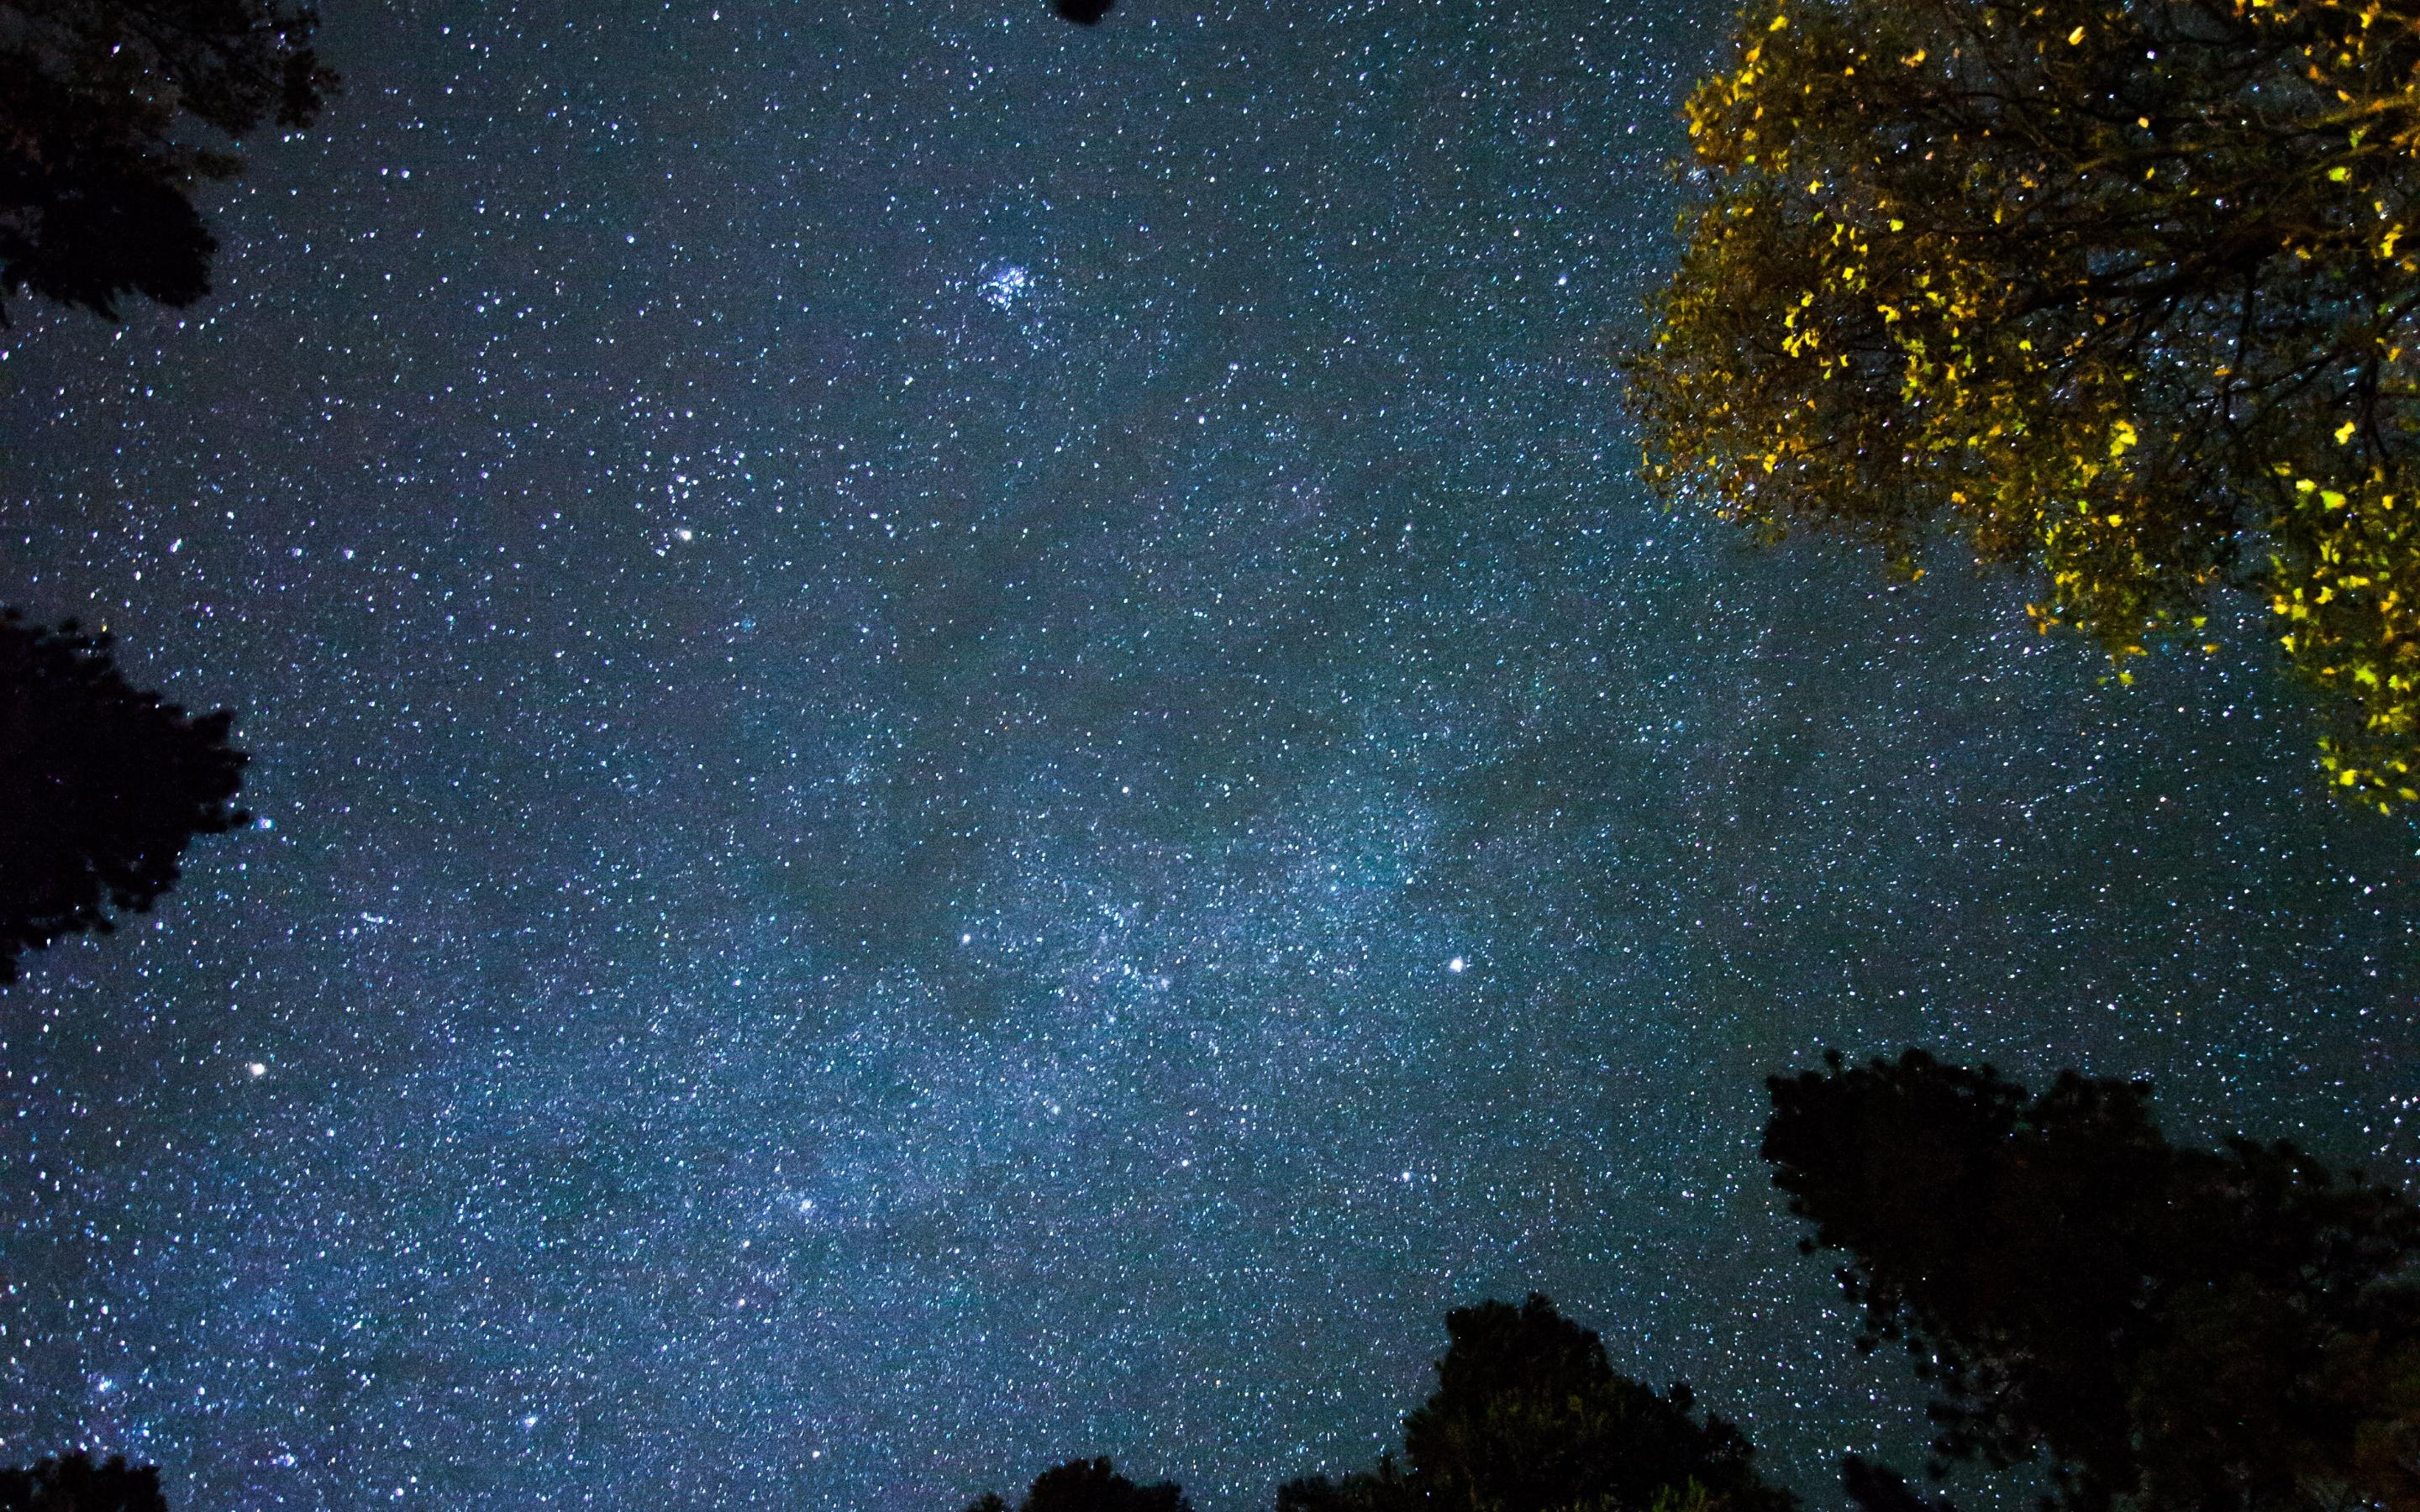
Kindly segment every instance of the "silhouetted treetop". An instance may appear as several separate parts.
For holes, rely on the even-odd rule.
[[[97,1465],[86,1456],[80,1453],[62,1458],[42,1459],[28,1469],[0,1469],[0,1512],[166,1512],[166,1504],[159,1489],[159,1472],[155,1466],[132,1467],[120,1457]]]
[[[0,291],[31,293],[116,319],[118,299],[129,292],[173,305],[189,304],[208,293],[214,242],[189,197],[196,180],[231,177],[243,166],[235,139],[267,122],[293,130],[310,125],[337,82],[310,47],[317,12],[297,0],[0,0]]]
[[[1945,1499],[1929,1499],[1914,1491],[1904,1477],[1885,1467],[1875,1465],[1852,1453],[1841,1458],[1842,1487],[1853,1504],[1863,1512],[1958,1512],[1954,1504]]]
[[[1775,1110],[1761,1148],[1792,1208],[1815,1228],[1803,1247],[1843,1251],[1842,1288],[1866,1312],[1860,1350],[1902,1341],[1935,1391],[1936,1467],[1967,1460],[1996,1468],[2046,1458],[2061,1503],[2092,1512],[2122,1503],[2142,1512],[2307,1512],[2346,1505],[2420,1507],[2420,1307],[2403,1280],[2420,1248],[2420,1215],[2399,1192],[2333,1173],[2290,1145],[2234,1140],[2222,1151],[2174,1149],[2150,1122],[2143,1085],[2065,1074],[2038,1098],[1991,1070],[1948,1066],[1915,1049],[1893,1060],[1771,1080]],[[1897,1506],[1889,1487],[1868,1477],[1860,1503]]]
[[[145,910],[178,878],[178,861],[193,836],[226,832],[249,818],[231,806],[247,757],[227,744],[233,715],[226,710],[197,717],[126,683],[109,655],[107,639],[81,635],[71,621],[55,631],[26,624],[15,610],[0,609],[0,983],[16,980],[19,954],[71,933],[112,929],[108,908]]]
[[[1949,521],[1982,560],[2030,563],[2044,578],[2035,621],[2088,631],[2122,668],[2161,638],[2215,648],[2203,627],[2211,593],[2232,582],[2270,606],[2288,666],[2333,696],[2322,760],[2336,791],[2384,806],[2420,794],[2420,4],[2412,0],[1758,0],[1741,14],[1727,64],[1688,100],[1692,181],[1712,193],[1683,222],[1689,240],[1670,286],[1654,301],[1655,334],[1630,364],[1651,477],[1668,496],[1702,501],[1770,537],[1802,526],[1852,528],[1889,546],[1906,569],[1929,522]]]
[[[1016,1512],[1190,1512],[1189,1504],[1176,1483],[1161,1482],[1143,1487],[1115,1473],[1109,1458],[1073,1459],[1045,1471],[1032,1484]],[[1008,1504],[994,1491],[971,1503],[967,1512],[1009,1512]]]
[[[1752,1466],[1753,1449],[1734,1427],[1717,1416],[1695,1417],[1693,1395],[1682,1384],[1663,1396],[1612,1370],[1597,1335],[1561,1317],[1547,1299],[1532,1294],[1521,1307],[1492,1300],[1448,1315],[1450,1348],[1437,1363],[1438,1389],[1404,1421],[1404,1467],[1384,1458],[1373,1473],[1297,1480],[1280,1489],[1279,1512],[1385,1512],[1428,1505],[1483,1507],[1495,1512],[1678,1512],[1719,1508],[1731,1512],[1792,1512],[1796,1499],[1759,1478]]]
[[[1116,0],[1054,0],[1056,11],[1062,18],[1081,25],[1097,25],[1114,7]]]

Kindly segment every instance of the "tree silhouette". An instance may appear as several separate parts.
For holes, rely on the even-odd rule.
[[[1141,1487],[1115,1472],[1107,1458],[1070,1460],[1042,1473],[1032,1483],[1016,1512],[1190,1512],[1189,1504],[1177,1485],[1168,1481]],[[968,1512],[1009,1512],[1008,1504],[995,1492],[987,1493],[970,1505]]]
[[[268,121],[293,130],[308,126],[337,84],[309,46],[317,13],[296,0],[0,0],[0,291],[24,291],[117,320],[117,300],[131,292],[172,305],[190,304],[208,292],[214,242],[189,197],[195,180],[231,178],[243,165],[232,140]]]
[[[2420,4],[2332,0],[1754,0],[1736,31],[1731,66],[1700,83],[1688,103],[1693,180],[1711,187],[1671,285],[1652,303],[1657,329],[1629,364],[1652,480],[1774,536],[1802,525],[1854,528],[1886,542],[1908,572],[1925,522],[1947,517],[1984,560],[2030,563],[2047,578],[2035,620],[2088,630],[2121,666],[2161,638],[2200,643],[2210,593],[2226,582],[2255,590],[2274,611],[2288,664],[2332,695],[2322,761],[2337,792],[2385,807],[2420,797]]]
[[[179,858],[193,836],[227,831],[249,818],[227,804],[238,790],[246,756],[226,744],[233,715],[226,710],[197,717],[126,683],[110,657],[107,639],[81,635],[72,621],[54,631],[27,624],[14,609],[0,609],[0,984],[16,980],[19,954],[77,931],[110,931],[109,907],[144,911],[178,879]]]
[[[1054,0],[1054,8],[1062,18],[1081,25],[1094,25],[1101,22],[1114,6],[1116,0]]]
[[[1930,1500],[1916,1493],[1902,1476],[1885,1467],[1875,1465],[1852,1453],[1843,1457],[1841,1470],[1843,1488],[1853,1504],[1864,1512],[1956,1512],[1955,1504],[1946,1500]]]
[[[2420,1305],[2398,1278],[2420,1251],[2420,1215],[2397,1191],[2335,1175],[2291,1145],[2233,1140],[2223,1152],[2171,1148],[2149,1119],[2144,1086],[2066,1073],[2038,1099],[1991,1070],[1952,1067],[1913,1049],[1896,1060],[1770,1080],[1775,1108],[1761,1149],[1792,1209],[1815,1226],[1802,1248],[1844,1251],[1841,1286],[1866,1313],[1860,1350],[1901,1341],[1934,1391],[1936,1472],[1956,1461],[1996,1467],[2046,1458],[2059,1504],[2094,1512],[2122,1502],[2140,1512],[2211,1512],[2420,1505]],[[1869,1478],[1861,1504],[1895,1507],[1887,1487]]]
[[[1278,1512],[1387,1512],[1430,1505],[1483,1508],[1491,1512],[1792,1512],[1796,1498],[1761,1481],[1752,1467],[1753,1448],[1732,1425],[1716,1416],[1694,1417],[1694,1396],[1683,1384],[1662,1396],[1611,1369],[1598,1335],[1562,1318],[1548,1300],[1533,1293],[1521,1307],[1494,1300],[1448,1314],[1449,1350],[1437,1363],[1438,1389],[1404,1420],[1404,1465],[1385,1458],[1374,1472],[1297,1480],[1280,1489]]]
[[[123,1458],[114,1457],[99,1466],[80,1452],[61,1458],[44,1458],[29,1469],[0,1469],[0,1512],[166,1512],[166,1504],[159,1489],[159,1472],[155,1466],[130,1467]]]

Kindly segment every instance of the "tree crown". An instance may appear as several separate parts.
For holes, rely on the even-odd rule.
[[[2420,1308],[2401,1280],[2420,1252],[2420,1214],[2398,1191],[2339,1176],[2291,1145],[2234,1140],[2221,1152],[2173,1148],[2150,1122],[2144,1086],[2066,1073],[2038,1097],[1990,1069],[1948,1066],[1913,1049],[1896,1059],[1771,1080],[1775,1109],[1761,1149],[1793,1211],[1814,1225],[1802,1248],[1842,1251],[1842,1288],[1866,1312],[1861,1350],[1900,1341],[1934,1389],[1937,1467],[1967,1460],[1996,1468],[2046,1457],[2060,1499],[2080,1512],[2101,1512],[2122,1499],[2148,1512],[2307,1511],[2340,1500],[2420,1507],[2411,1370],[2420,1366]]]
[[[119,300],[131,292],[172,305],[190,304],[209,291],[209,262],[216,246],[190,198],[196,181],[233,177],[243,165],[235,140],[267,122],[291,130],[309,126],[338,82],[309,44],[318,21],[311,5],[285,0],[0,0],[0,291],[29,292],[116,320]]]
[[[1492,1300],[1448,1315],[1450,1347],[1437,1364],[1438,1389],[1404,1421],[1405,1469],[1383,1458],[1376,1472],[1295,1481],[1280,1489],[1279,1512],[1386,1512],[1440,1504],[1510,1512],[1792,1512],[1794,1497],[1761,1481],[1751,1467],[1753,1449],[1734,1427],[1717,1416],[1694,1416],[1694,1396],[1683,1384],[1662,1396],[1611,1369],[1598,1335],[1562,1317],[1546,1298],[1533,1294],[1520,1306]]]
[[[228,745],[233,714],[224,710],[198,717],[127,683],[111,659],[108,638],[85,636],[71,621],[55,631],[28,624],[13,609],[0,609],[0,984],[16,980],[19,955],[70,933],[112,930],[111,907],[145,912],[178,878],[181,856],[194,836],[225,832],[248,821],[249,815],[231,806],[247,757]]]
[[[2420,4],[2395,0],[1761,0],[1742,16],[1730,68],[1701,82],[1686,106],[1698,180],[1714,191],[1683,222],[1688,242],[1670,285],[1653,300],[1654,336],[1628,363],[1652,479],[1671,497],[1700,499],[1769,537],[1800,525],[1864,532],[1888,545],[1906,572],[1925,526],[1947,518],[1983,561],[2032,563],[2046,579],[2035,620],[2089,631],[2124,670],[2159,640],[2204,644],[2210,593],[2233,583],[2268,598],[2289,666],[2332,695],[2322,760],[2336,789],[2386,807],[2420,796],[2420,482],[2412,471],[2420,428]]]

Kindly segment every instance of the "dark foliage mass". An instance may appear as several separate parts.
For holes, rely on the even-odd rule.
[[[1280,1489],[1278,1512],[1388,1512],[1422,1506],[1485,1507],[1494,1512],[1549,1512],[1576,1507],[1601,1512],[1792,1512],[1793,1496],[1763,1482],[1752,1468],[1753,1448],[1732,1425],[1711,1414],[1699,1421],[1687,1386],[1661,1395],[1612,1370],[1597,1335],[1562,1318],[1547,1299],[1534,1294],[1519,1308],[1495,1300],[1448,1315],[1450,1348],[1437,1365],[1438,1389],[1404,1421],[1403,1464],[1388,1458],[1373,1472],[1297,1480]]]
[[[213,240],[189,196],[196,180],[231,177],[242,166],[230,140],[267,122],[297,130],[311,123],[336,82],[309,46],[317,14],[292,0],[0,0],[0,291],[31,293],[116,320],[119,298],[132,293],[173,305],[190,304],[209,292]],[[214,136],[226,144],[213,148],[196,140]]]
[[[0,1469],[0,1512],[165,1512],[166,1504],[159,1488],[159,1472],[155,1466],[131,1467],[119,1457],[97,1465],[83,1453],[57,1458],[45,1458],[28,1469]]]
[[[1091,25],[1099,23],[1114,7],[1115,0],[1055,0],[1056,12],[1064,19],[1078,24]]]
[[[112,929],[107,908],[145,910],[178,879],[179,859],[194,835],[225,832],[249,817],[229,806],[247,758],[226,744],[233,716],[226,710],[197,717],[126,683],[109,656],[107,639],[81,635],[71,621],[56,631],[27,624],[14,610],[0,610],[0,983],[16,980],[19,954],[72,933]]]
[[[1854,1454],[1844,1456],[1841,1465],[1842,1486],[1853,1504],[1863,1512],[1957,1512],[1954,1504],[1945,1500],[1929,1499],[1913,1490],[1904,1477],[1884,1466],[1875,1465]]]
[[[1168,1481],[1143,1487],[1115,1473],[1109,1458],[1074,1459],[1043,1472],[1032,1484],[1016,1512],[1191,1512],[1179,1486]],[[1008,1504],[997,1493],[987,1493],[970,1505],[968,1512],[1009,1512]]]
[[[1935,1389],[1936,1465],[2046,1460],[2058,1504],[2092,1512],[2122,1503],[2145,1512],[2420,1506],[2420,1304],[2400,1279],[2420,1249],[2420,1215],[2398,1192],[2337,1175],[2289,1145],[2234,1140],[2220,1152],[2172,1148],[2149,1120],[2144,1086],[2066,1073],[2039,1098],[1990,1070],[1952,1067],[1913,1049],[1897,1060],[1771,1080],[1775,1108],[1762,1149],[1794,1211],[1815,1226],[1804,1248],[1844,1251],[1841,1284],[1866,1313],[1862,1350],[1900,1340]],[[1885,1484],[1868,1475],[1856,1499],[1876,1512],[1908,1512]]]

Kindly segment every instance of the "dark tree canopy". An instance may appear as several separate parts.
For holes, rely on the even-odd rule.
[[[2211,592],[2227,583],[2257,591],[2273,610],[2288,663],[2332,696],[2322,761],[2338,791],[2386,807],[2420,795],[2420,0],[1756,0],[1741,20],[1730,68],[1703,81],[1687,104],[1696,181],[1711,188],[1671,285],[1652,303],[1658,329],[1630,365],[1651,476],[1672,497],[1704,501],[1771,537],[1797,526],[1844,527],[1881,538],[1905,562],[1928,521],[1951,520],[1982,560],[2032,563],[2047,579],[2035,620],[2089,631],[2121,666],[2160,639],[2199,642]]]
[[[1689,1388],[1679,1384],[1663,1396],[1612,1370],[1597,1335],[1562,1318],[1547,1299],[1532,1294],[1521,1307],[1492,1300],[1448,1315],[1450,1348],[1437,1365],[1438,1389],[1404,1421],[1404,1463],[1384,1458],[1375,1472],[1295,1481],[1279,1490],[1278,1512],[1394,1512],[1430,1505],[1518,1512],[1793,1512],[1795,1498],[1761,1481],[1752,1467],[1753,1448],[1731,1424],[1710,1414],[1699,1422]]]
[[[1073,1459],[1044,1472],[1032,1482],[1016,1512],[1190,1512],[1189,1504],[1177,1485],[1167,1481],[1142,1487],[1115,1473],[1109,1458]],[[970,1505],[968,1512],[1009,1512],[1008,1504],[996,1493],[987,1493]]]
[[[1094,25],[1101,22],[1114,6],[1116,0],[1054,0],[1055,9],[1062,18],[1081,25]]]
[[[1938,1463],[2047,1461],[2060,1504],[2086,1512],[2122,1503],[2141,1512],[2307,1512],[2348,1506],[2420,1507],[2420,1306],[2402,1278],[2420,1249],[2420,1214],[2397,1191],[2338,1176],[2289,1145],[2234,1140],[2221,1152],[2172,1148],[2149,1120],[2144,1086],[2066,1073],[2039,1098],[1991,1071],[1950,1067],[1913,1049],[1898,1059],[1770,1081],[1776,1109],[1761,1148],[1793,1210],[1815,1227],[1803,1247],[1845,1252],[1839,1280],[1867,1319],[1860,1348],[1902,1341],[1933,1388]],[[1890,1506],[1889,1488],[1869,1478],[1861,1503]]]
[[[1869,1462],[1855,1454],[1844,1456],[1841,1464],[1842,1487],[1853,1504],[1863,1512],[1956,1512],[1955,1504],[1947,1501],[1928,1499],[1912,1489],[1905,1478],[1890,1469]]]
[[[0,292],[25,291],[116,320],[118,300],[129,292],[173,305],[190,304],[208,293],[214,243],[190,196],[196,180],[232,177],[243,165],[233,140],[267,122],[295,130],[310,124],[336,83],[309,46],[317,13],[295,0],[0,0]]]
[[[83,636],[71,621],[56,632],[25,623],[15,610],[0,609],[0,983],[16,980],[19,955],[70,933],[111,930],[108,907],[144,911],[178,879],[179,859],[193,836],[226,832],[249,817],[231,806],[247,757],[227,745],[233,715],[226,710],[197,717],[126,683],[109,656],[107,639]]]
[[[166,1512],[166,1504],[159,1489],[159,1472],[155,1466],[131,1467],[119,1457],[98,1465],[82,1453],[59,1458],[43,1458],[29,1469],[0,1469],[0,1512]]]

